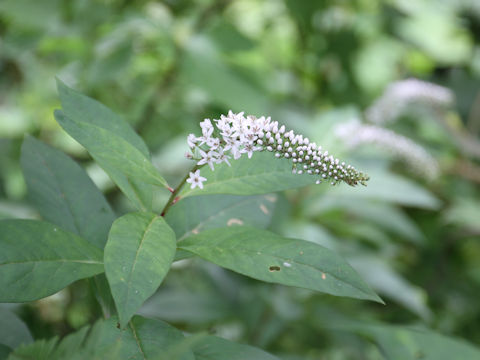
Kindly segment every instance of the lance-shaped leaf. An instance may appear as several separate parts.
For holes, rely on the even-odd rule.
[[[114,169],[131,178],[140,180],[146,183],[162,187],[167,187],[167,183],[160,175],[157,170],[146,156],[131,144],[123,138],[98,125],[80,121],[76,121],[70,118],[62,111],[56,109],[55,114],[55,118],[65,131],[86,148],[99,165],[106,164]]]
[[[230,166],[224,163],[215,166],[214,172],[208,166],[201,169],[202,176],[206,177],[207,181],[203,183],[204,189],[196,188],[195,189],[185,188],[181,193],[182,197],[195,195],[218,194],[249,195],[269,193],[289,189],[301,187],[315,183],[315,177],[307,174],[292,174],[292,166],[288,159],[277,159],[271,152],[262,152],[253,154],[252,158],[243,157],[237,160],[232,161]]]
[[[29,192],[29,197],[44,219],[59,226],[64,229],[76,234],[103,250],[106,242],[111,225],[115,219],[115,215],[103,195],[88,176],[84,169],[62,152],[50,147],[31,137],[26,137],[22,146],[21,164]],[[105,314],[111,313],[114,309],[113,300],[104,274],[99,274],[92,279],[92,285]]]
[[[152,213],[130,213],[116,220],[111,229],[104,253],[105,269],[106,275],[116,304],[121,326],[124,327],[132,316],[147,298],[151,296],[156,290],[169,270],[176,250],[176,241],[174,232],[162,218]]]
[[[29,197],[44,219],[59,226],[64,229],[79,235],[101,249],[104,248],[110,227],[115,218],[114,213],[103,195],[81,167],[66,155],[31,137],[26,137],[22,146],[21,164],[29,192]]]
[[[335,295],[383,302],[344,259],[332,251],[319,245],[307,241],[282,237],[267,231],[246,227],[234,227],[209,230],[188,238],[179,243],[179,248],[193,253],[216,264],[239,273],[264,281],[305,288]]]
[[[149,163],[150,159],[149,150],[141,138],[133,130],[126,121],[106,107],[98,102],[69,88],[58,79],[57,84],[62,106],[62,111],[56,114],[57,118],[68,117],[72,122],[89,124],[105,130],[109,133],[114,135],[122,139],[137,150]],[[107,161],[102,161],[101,157],[93,154],[86,144],[76,138],[76,134],[71,133],[69,134],[87,148],[95,159],[139,210],[151,210],[152,189],[152,185],[146,183],[142,180],[135,178],[129,177],[120,169],[116,168],[118,161],[111,164]],[[85,143],[90,139],[83,139]],[[161,177],[156,180],[162,181]],[[159,174],[153,174],[157,177]]]
[[[60,290],[76,280],[92,276],[103,272],[102,252],[96,247],[74,234],[63,230],[52,224],[40,221],[28,220],[0,220],[0,290],[0,302],[25,302],[43,298]]]

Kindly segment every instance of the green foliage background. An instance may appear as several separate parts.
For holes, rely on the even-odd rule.
[[[209,331],[219,336],[263,348],[285,359],[455,359],[458,344],[441,336],[457,337],[472,344],[480,344],[480,141],[480,6],[476,0],[411,1],[393,0],[322,1],[296,0],[173,1],[67,0],[1,0],[0,5],[0,218],[39,218],[35,210],[29,205],[19,159],[24,134],[28,133],[60,149],[79,161],[106,195],[117,216],[134,209],[78,142],[69,137],[54,120],[53,110],[60,107],[54,76],[120,113],[147,142],[154,163],[170,184],[178,183],[190,165],[183,157],[188,132],[199,133],[198,123],[205,118],[216,118],[230,110],[268,116],[305,134],[334,154],[343,155],[372,177],[367,188],[311,186],[274,195],[247,197],[232,214],[248,225],[267,228],[279,234],[315,242],[341,253],[386,302],[387,306],[314,293],[310,291],[264,283],[241,276],[196,259],[176,264],[160,289],[141,309],[140,314],[161,319],[187,332]],[[415,76],[450,88],[456,95],[456,105],[445,114],[418,111],[401,117],[391,128],[423,145],[439,162],[441,176],[428,182],[376,147],[349,152],[332,133],[335,125],[361,115],[392,81]],[[85,280],[51,297],[24,305],[1,305],[0,310],[13,309],[26,324],[35,339],[63,336],[96,320],[102,314]],[[168,220],[181,224],[185,216],[198,216],[199,209],[218,214],[212,202],[229,209],[240,201],[236,196],[212,195],[218,198],[192,197],[172,207]],[[200,219],[204,231],[232,218],[224,214]],[[153,207],[157,212],[168,198],[167,192],[154,193]],[[269,211],[253,216],[251,209],[261,204]],[[29,338],[20,322],[16,328],[19,338]],[[447,343],[451,353],[438,349],[438,343]],[[185,234],[195,231],[184,223]]]

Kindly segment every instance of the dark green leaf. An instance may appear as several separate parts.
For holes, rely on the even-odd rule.
[[[56,109],[55,114],[56,119],[66,132],[68,133],[87,149],[94,159],[102,166],[105,164],[110,167],[133,179],[137,179],[146,183],[162,187],[167,187],[167,183],[160,175],[157,170],[143,153],[122,137],[117,135],[102,127],[88,122],[78,121],[71,119],[62,111]]]
[[[152,295],[158,287],[167,273],[173,260],[176,248],[175,234],[162,217],[152,213],[131,213],[117,219],[114,223],[110,232],[104,255],[106,275],[114,298],[122,328],[127,324],[130,318],[146,299]]]
[[[62,112],[57,112],[57,118],[70,118],[70,123],[87,125],[88,129],[97,128],[104,129],[106,133],[110,134],[117,139],[117,146],[120,141],[119,137],[139,152],[135,151],[136,157],[146,159],[148,163],[150,159],[149,150],[141,138],[133,130],[126,121],[114,113],[108,108],[94,100],[69,88],[59,80],[57,84],[62,105]],[[88,146],[78,139],[76,139],[80,142],[89,150],[94,158],[139,210],[150,210],[152,205],[152,185],[144,183],[143,179],[130,178],[120,169],[116,168],[117,160],[113,165],[92,153]],[[150,171],[155,171],[154,173],[156,180],[163,180],[156,171],[150,167]],[[89,139],[83,139],[86,144]],[[75,139],[75,134],[71,134]],[[101,152],[106,151],[103,148]]]
[[[45,219],[59,226],[64,229],[77,234],[101,249],[103,249],[107,239],[109,229],[115,217],[113,212],[103,195],[96,187],[83,169],[67,156],[58,150],[54,149],[31,137],[27,137],[23,143],[21,161],[22,167],[29,191],[30,199]]]
[[[109,230],[115,218],[113,211],[101,192],[97,188],[83,169],[67,156],[58,150],[54,149],[31,137],[26,137],[23,143],[21,161],[25,179],[29,190],[29,197],[44,218],[66,230],[79,235],[89,242],[103,250],[106,242]],[[108,315],[114,311],[113,301],[104,274],[100,274],[91,279],[97,298],[102,307],[104,314]]]
[[[92,276],[103,272],[102,252],[96,247],[74,234],[65,231],[49,223],[31,220],[0,220],[0,276],[0,302],[24,302],[39,299],[55,293],[76,280]]]
[[[0,308],[0,343],[9,347],[13,349],[17,347],[22,344],[26,344],[31,343],[33,339],[27,327],[19,317],[14,313],[6,309]]]
[[[173,327],[161,321],[148,319],[135,316],[124,331],[117,328],[117,319],[113,317],[107,320],[99,320],[90,329],[86,327],[66,337],[60,341],[56,338],[37,341],[32,344],[19,347],[9,356],[9,360],[108,360],[143,360],[147,359],[170,360],[194,360],[194,356],[190,349],[183,346],[185,339],[182,333]]]
[[[242,360],[246,359],[265,360],[276,360],[278,358],[257,348],[251,346],[240,344],[214,336],[208,336],[201,339],[194,345],[193,350],[196,360],[222,360],[226,359],[231,360]]]
[[[57,86],[63,111],[67,117],[76,122],[82,122],[100,127],[111,133],[123,138],[127,142],[129,143],[142,153],[145,157],[149,158],[149,153],[148,148],[141,138],[130,126],[127,122],[104,105],[66,86],[61,80],[57,79]]]
[[[2,360],[7,359],[9,354],[11,353],[12,349],[6,345],[0,344],[0,360]]]
[[[373,300],[379,302],[383,302],[360,277],[350,265],[338,255],[332,251],[319,245],[307,241],[287,238],[282,237],[267,231],[246,227],[233,227],[209,230],[184,240],[179,244],[179,248],[193,253],[218,265],[248,276],[264,281],[305,288],[334,295]]]

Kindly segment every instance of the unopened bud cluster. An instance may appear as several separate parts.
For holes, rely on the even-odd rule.
[[[395,82],[389,85],[384,93],[366,112],[366,117],[369,121],[377,124],[381,124],[393,121],[413,105],[420,105],[433,109],[441,110],[450,107],[454,102],[454,96],[451,90],[442,86],[412,78]]]
[[[236,114],[230,111],[227,116],[221,115],[220,119],[211,122],[208,118],[200,123],[203,135],[198,137],[193,134],[188,135],[187,143],[192,151],[186,153],[186,157],[197,161],[197,165],[208,164],[214,171],[214,164],[225,162],[230,165],[229,158],[238,159],[245,154],[250,158],[255,151],[270,151],[276,159],[284,158],[290,160],[292,164],[292,172],[298,174],[309,174],[316,177],[315,183],[319,184],[323,181],[327,181],[334,185],[342,181],[352,186],[359,184],[367,185],[368,175],[358,171],[352,166],[339,161],[307,138],[296,134],[292,130],[287,131],[284,125],[280,125],[269,117],[244,116],[244,112]],[[198,186],[202,188],[202,179],[198,183],[199,175],[189,181],[193,187]]]

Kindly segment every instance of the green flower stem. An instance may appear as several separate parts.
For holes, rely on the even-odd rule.
[[[185,184],[187,179],[190,177],[190,172],[194,172],[204,166],[205,165],[195,165],[187,174],[174,190],[173,188],[172,193],[161,213],[161,216],[165,216],[165,215],[171,206],[176,203],[179,199],[178,194]]]

